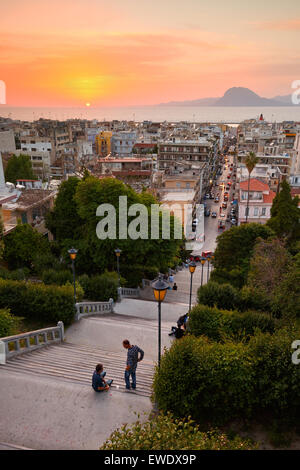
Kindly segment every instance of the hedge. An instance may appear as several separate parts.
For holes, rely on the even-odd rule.
[[[156,369],[154,380],[154,393],[159,409],[164,412],[170,411],[177,417],[190,416],[199,422],[212,423],[220,425],[235,419],[260,418],[264,420],[267,415],[272,419],[279,418],[295,423],[300,417],[299,387],[300,379],[300,366],[293,364],[291,359],[292,353],[291,345],[294,340],[300,338],[300,331],[291,331],[282,329],[276,331],[273,335],[266,333],[259,333],[252,337],[248,343],[233,343],[228,341],[224,343],[216,343],[203,336],[197,338],[191,335],[187,335],[179,341],[174,342],[171,348],[162,357],[160,369]]]
[[[216,306],[218,308],[226,310],[238,310],[242,311],[251,310],[251,309],[271,312],[271,307],[270,300],[258,289],[245,286],[240,290],[234,287],[230,284],[220,284],[214,281],[210,281],[198,289],[197,294],[198,303],[212,307]]]
[[[149,416],[146,422],[137,421],[129,426],[127,424],[116,430],[112,434],[101,446],[100,450],[186,450],[249,450],[256,449],[257,445],[249,440],[236,436],[230,439],[225,433],[217,430],[206,432],[201,432],[199,428],[190,418],[174,419],[170,413],[153,416]]]
[[[86,274],[79,277],[79,282],[82,286],[84,290],[84,295],[85,299],[92,301],[107,301],[111,298],[117,301],[117,296],[118,280],[117,273],[103,273],[105,274],[94,276],[89,278]]]
[[[67,286],[47,286],[41,283],[33,283],[21,281],[4,280],[0,278],[0,308],[9,308],[13,314],[29,319],[42,321],[53,322],[62,321],[67,325],[71,323],[74,317],[75,312],[73,292],[73,288],[71,285]]]
[[[250,416],[256,400],[254,389],[255,378],[254,371],[251,366],[253,359],[249,353],[249,347],[242,344],[225,343],[225,344],[211,342],[203,336],[199,338],[189,335],[173,343],[172,347],[166,351],[161,360],[160,370],[156,369],[154,380],[154,393],[159,409],[165,412],[169,411],[177,417],[190,416],[200,423],[207,422],[220,425],[235,417]]]
[[[69,271],[71,270],[60,270],[58,271],[53,269],[44,270],[41,277],[43,282],[48,285],[53,284],[60,285],[64,285],[68,282],[72,283],[73,281],[73,274]]]
[[[2,337],[9,336],[15,334],[17,328],[19,324],[20,319],[13,316],[8,309],[1,309],[0,312],[0,338]]]
[[[244,312],[221,310],[214,307],[210,307],[203,305],[197,305],[191,311],[188,323],[188,331],[195,336],[207,335],[206,336],[216,341],[224,340],[227,337],[236,338],[252,336],[256,329],[266,332],[274,333],[276,324],[275,321],[270,315],[259,312]]]

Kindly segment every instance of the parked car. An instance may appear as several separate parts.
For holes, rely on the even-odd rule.
[[[210,209],[206,208],[204,212],[204,215],[207,217],[211,216],[210,215]]]

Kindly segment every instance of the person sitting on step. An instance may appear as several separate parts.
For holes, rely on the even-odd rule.
[[[101,364],[97,364],[92,378],[92,385],[93,389],[97,392],[105,391],[109,390],[110,387],[113,381],[112,379],[106,381],[105,382],[104,377],[107,373],[103,371],[103,365]]]

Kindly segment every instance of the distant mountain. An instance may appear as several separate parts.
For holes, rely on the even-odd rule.
[[[240,87],[234,87],[227,90],[222,98],[221,98],[214,103],[214,106],[285,106],[281,101],[277,101],[274,99],[270,99],[261,97],[248,88]]]
[[[218,106],[222,107],[229,106],[235,107],[236,106],[254,106],[258,107],[275,106],[279,107],[284,106],[295,106],[292,102],[291,95],[277,96],[272,99],[261,97],[250,89],[243,87],[234,87],[227,90],[222,97],[216,98],[204,98],[195,100],[177,101],[173,101],[166,103],[161,103],[156,106],[165,106],[169,107],[174,106]]]
[[[165,103],[161,103],[157,105],[160,106],[210,106],[214,104],[219,98],[215,97],[217,98],[205,98],[193,100],[177,101],[173,101]]]
[[[280,102],[285,104],[287,106],[293,105],[292,100],[292,95],[278,95],[280,96],[275,96],[273,99]]]

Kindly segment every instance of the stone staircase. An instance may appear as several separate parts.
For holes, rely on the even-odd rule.
[[[124,372],[126,361],[126,355],[121,355],[115,352],[107,351],[99,348],[63,342],[64,343],[55,344],[30,352],[15,357],[8,360],[6,364],[0,366],[0,370],[9,370],[23,375],[25,374],[43,377],[51,377],[58,381],[64,381],[91,386],[92,375],[97,363],[102,363],[107,373],[107,378],[114,380],[111,388],[114,391],[128,393],[146,397],[151,397],[151,392],[152,380],[154,371],[153,362],[144,360],[138,364],[137,375],[137,389],[134,391],[126,392],[124,381]]]
[[[185,268],[179,271],[173,276],[178,288],[177,291],[169,290],[168,291],[164,301],[164,303],[168,303],[189,304],[190,286],[190,273],[188,269],[189,268]],[[201,284],[202,270],[201,264],[197,264],[197,267],[193,275],[192,296],[192,304],[195,304],[197,301],[197,291]],[[153,290],[151,286],[147,286],[140,291],[140,298],[144,300],[155,301],[153,293]],[[203,272],[203,285],[207,283],[207,265],[204,265]],[[210,267],[210,273],[211,271],[211,265]]]

